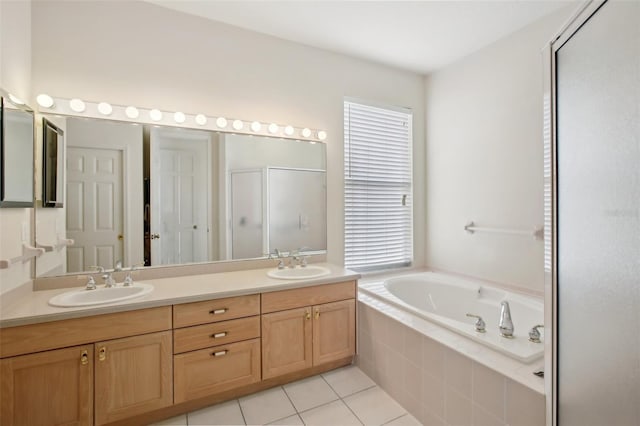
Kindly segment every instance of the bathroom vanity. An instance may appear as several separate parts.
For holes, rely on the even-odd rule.
[[[244,271],[154,280],[155,291],[141,299],[90,309],[48,307],[44,301],[61,290],[35,291],[11,312],[3,313],[0,331],[0,362],[2,395],[0,422],[4,425],[75,424],[79,425],[144,424],[349,364],[355,353],[356,324],[355,309],[357,275],[332,266],[332,273],[321,279],[284,282],[266,277],[265,270]],[[254,277],[254,284],[245,280]]]

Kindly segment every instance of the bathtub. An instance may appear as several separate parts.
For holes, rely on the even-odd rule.
[[[544,312],[542,300],[510,292],[478,282],[440,273],[424,272],[391,278],[385,280],[361,284],[358,289],[364,293],[401,308],[429,321],[437,324],[524,363],[532,363],[544,355],[544,344],[529,342],[528,333],[532,327],[543,323]],[[500,303],[505,300],[509,302],[514,330],[514,338],[510,339],[501,336],[498,328],[500,313]],[[481,316],[486,324],[486,333],[475,332],[475,318],[466,317],[467,313]]]

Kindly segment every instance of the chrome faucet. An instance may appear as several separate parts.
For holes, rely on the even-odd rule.
[[[88,290],[95,290],[96,288],[96,284],[95,280],[93,276],[89,275],[88,278],[85,289]]]
[[[122,260],[118,260],[115,264],[114,268],[114,272],[119,272],[123,270],[123,264]]]
[[[112,271],[109,271],[102,275],[103,281],[104,279],[105,288],[111,288],[116,286],[116,283],[113,277],[112,276]]]
[[[529,340],[534,343],[541,343],[541,335],[538,329],[538,328],[542,328],[545,326],[543,325],[535,325],[529,332]]]
[[[499,325],[499,329],[502,336],[506,338],[513,338],[514,328],[511,316],[509,304],[507,301],[501,301],[501,309]]]
[[[289,254],[290,259],[289,268],[295,268],[298,263],[299,259],[299,251],[297,250],[291,250]]]

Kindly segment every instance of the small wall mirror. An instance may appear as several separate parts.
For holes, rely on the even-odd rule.
[[[0,90],[0,187],[0,207],[34,207],[34,117],[33,112],[30,108],[16,100],[12,100],[6,92]]]

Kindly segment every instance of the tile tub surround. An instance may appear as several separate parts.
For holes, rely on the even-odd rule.
[[[434,330],[437,340],[416,331],[413,327],[420,328],[415,322],[409,326],[393,318],[395,308],[376,306],[380,302],[361,294],[358,306],[358,350],[357,363],[364,373],[370,377],[384,390],[422,423],[426,425],[522,425],[543,426],[545,422],[545,399],[542,391],[543,380],[534,377],[538,382],[535,390],[501,374],[477,361],[438,341],[443,339],[444,332],[455,334],[446,330]],[[454,341],[454,345],[461,345],[460,341]]]
[[[208,407],[156,423],[151,426],[186,425],[324,425],[328,426],[345,425],[362,425],[419,426],[419,422],[379,387],[356,366],[349,366],[302,380]]]

